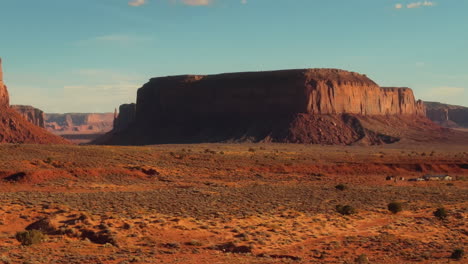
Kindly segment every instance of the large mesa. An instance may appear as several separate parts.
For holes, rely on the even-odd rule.
[[[135,120],[126,130],[119,129],[111,132],[102,143],[109,144],[142,144],[240,141],[265,142],[284,142],[334,144],[350,144],[360,141],[366,141],[370,144],[391,143],[399,140],[399,138],[364,127],[363,117],[379,120],[385,125],[389,125],[389,120],[394,120],[396,125],[404,120],[410,125],[417,120],[430,127],[432,123],[426,123],[424,103],[416,101],[411,88],[381,88],[365,75],[337,69],[300,69],[263,72],[230,73],[213,75],[185,75],[153,78],[138,90]]]

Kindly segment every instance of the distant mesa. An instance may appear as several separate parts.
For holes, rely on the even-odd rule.
[[[232,73],[213,75],[187,75],[153,78],[137,91],[137,105],[121,107],[121,114],[117,117],[115,129],[93,143],[100,144],[137,145],[175,143],[232,142],[280,142],[322,144],[364,144],[368,145],[392,143],[405,138],[417,140],[430,140],[446,136],[447,132],[426,118],[426,110],[423,101],[416,101],[413,92],[410,88],[381,88],[373,81],[364,75],[337,69],[301,69],[277,71]],[[128,108],[128,115],[123,111]]]
[[[68,144],[69,142],[62,138],[51,134],[39,126],[43,123],[41,120],[41,111],[37,109],[26,107],[28,106],[16,106],[12,109],[9,104],[9,97],[7,88],[4,83],[1,59],[0,60],[0,143],[27,143],[50,144]]]
[[[53,133],[57,134],[72,133],[104,133],[109,131],[113,128],[114,114],[112,113],[63,113],[65,114],[57,113],[46,113],[45,116],[45,125],[48,130]]]
[[[424,102],[427,107],[427,117],[431,120],[440,125],[445,127],[456,128],[468,128],[468,107],[445,104],[437,102]]]

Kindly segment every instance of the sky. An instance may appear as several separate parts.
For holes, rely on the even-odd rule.
[[[111,112],[122,103],[136,102],[136,90],[153,77],[184,74],[209,74],[229,72],[307,68],[337,68],[363,73],[382,86],[411,87],[418,99],[468,106],[468,0],[440,0],[428,1],[406,0],[10,0],[0,0],[0,55],[3,59],[4,78],[9,90],[12,104],[32,105],[48,112]]]

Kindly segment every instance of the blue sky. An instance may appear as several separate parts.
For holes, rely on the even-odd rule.
[[[413,88],[417,98],[468,106],[468,0],[439,0],[429,1],[407,0],[42,0],[0,0],[0,55],[4,61],[5,81],[9,88],[12,103],[33,105],[47,112],[111,112],[122,103],[135,102],[137,89],[151,77],[189,73],[206,74],[237,71],[272,70],[294,68],[339,68],[364,73],[382,86],[404,86]]]

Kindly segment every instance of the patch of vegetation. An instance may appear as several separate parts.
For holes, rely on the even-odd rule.
[[[203,245],[200,241],[196,240],[191,240],[191,241],[186,243],[186,245],[193,246],[201,246]]]
[[[369,260],[366,254],[362,254],[360,255],[355,259],[355,263],[360,264],[365,264],[369,263]]]
[[[344,215],[349,215],[356,214],[357,212],[355,208],[349,205],[337,205],[336,207],[336,211],[341,214]]]
[[[452,259],[457,260],[461,260],[463,258],[464,254],[464,250],[462,249],[455,249],[452,253],[450,257]]]
[[[387,205],[388,210],[394,214],[396,214],[402,211],[403,210],[403,206],[402,203],[398,202],[392,202]]]
[[[336,189],[342,191],[346,190],[349,188],[344,184],[339,184],[335,186]]]
[[[22,245],[27,246],[33,245],[41,243],[44,239],[45,237],[43,233],[41,231],[37,230],[29,230],[27,231],[17,232],[15,236],[15,237]]]
[[[434,216],[441,220],[443,220],[447,218],[448,217],[448,213],[446,209],[444,207],[440,207],[442,208],[439,208],[435,211],[433,213]]]

